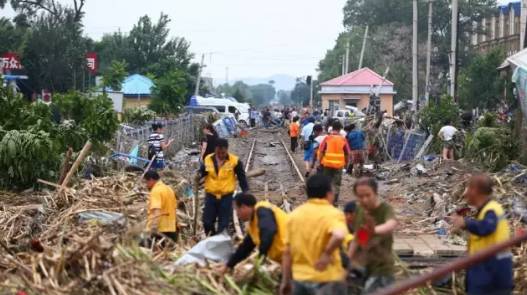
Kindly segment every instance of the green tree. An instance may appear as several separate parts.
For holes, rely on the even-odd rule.
[[[291,93],[291,99],[295,104],[299,104],[306,105],[309,103],[310,93],[310,87],[305,83],[303,79],[299,78],[297,78],[295,86]]]
[[[246,84],[242,81],[237,81],[232,85],[225,83],[220,85],[216,88],[216,92],[218,95],[222,95],[229,96],[236,98],[239,102],[247,102],[251,100],[252,94],[250,88],[250,86]]]
[[[104,88],[109,87],[113,89],[111,90],[117,91],[121,90],[123,80],[125,79],[128,74],[126,70],[127,65],[125,61],[112,61],[111,65],[105,71],[102,78],[103,82]]]
[[[26,27],[22,27],[12,23],[9,19],[2,17],[0,20],[0,53],[4,53],[8,51],[13,51],[22,54],[24,50],[25,43],[27,39],[29,32]]]
[[[339,36],[333,49],[329,50],[319,64],[319,81],[323,82],[340,75],[342,66],[342,58],[348,41],[351,46],[350,69],[357,69],[362,43],[362,39],[365,27],[369,25],[369,37],[367,41],[363,65],[371,68],[381,74],[389,66],[391,70],[388,77],[395,85],[397,92],[396,99],[411,97],[411,77],[412,59],[410,54],[412,38],[412,1],[400,0],[348,0],[344,8],[344,24],[347,30]],[[432,77],[444,77],[439,79],[432,79],[432,93],[436,94],[445,92],[448,84],[446,77],[449,69],[450,35],[451,22],[450,1],[434,1],[433,32],[433,46],[437,48],[434,52],[432,59]],[[473,30],[472,21],[479,21],[484,17],[490,17],[496,10],[496,0],[460,0],[459,43],[459,48],[470,48],[470,34]],[[419,47],[424,49],[426,45],[427,21],[427,1],[420,1],[418,25],[419,31]],[[459,50],[458,61],[461,66],[465,65],[472,55],[471,50]],[[424,67],[420,66],[419,75],[420,94],[424,92]],[[424,54],[419,59],[419,65],[425,65]]]
[[[27,41],[27,46],[22,61],[28,73],[33,89],[39,90],[45,88],[55,92],[63,92],[73,89],[79,88],[82,83],[82,74],[85,69],[85,63],[86,41],[82,36],[82,27],[80,23],[75,20],[75,16],[72,11],[64,10],[59,16],[48,14],[44,14],[38,17],[32,27],[32,32]]]
[[[292,104],[291,95],[291,91],[279,90],[277,93],[278,98],[280,103],[284,105],[288,105]]]
[[[175,38],[169,39],[169,30],[168,26],[171,20],[166,14],[161,14],[157,23],[153,23],[149,16],[144,16],[140,18],[138,22],[131,30],[128,37],[128,43],[131,55],[127,61],[130,67],[130,71],[144,74],[148,72],[152,73],[159,77],[175,68],[180,69],[184,69],[189,66],[193,56],[189,51],[190,44],[183,38]]]
[[[268,84],[258,84],[256,85],[250,86],[251,95],[252,97],[252,101],[256,106],[260,106],[268,104],[271,100],[273,100],[276,94],[276,90],[275,89],[272,85]]]
[[[468,109],[477,107],[489,109],[495,109],[503,93],[504,87],[506,87],[506,80],[500,76],[500,73],[496,70],[506,57],[503,50],[498,48],[486,54],[479,55],[473,58],[469,65],[461,71],[459,78],[459,96],[461,106]]]
[[[152,100],[149,108],[159,114],[165,115],[178,113],[186,101],[187,90],[186,86],[187,80],[186,74],[183,71],[175,70],[160,78],[155,82],[155,86],[152,90]]]
[[[438,104],[431,103],[424,107],[419,114],[420,123],[422,128],[434,135],[434,142],[433,147],[438,151],[440,150],[441,142],[437,135],[442,126],[443,126],[449,122],[453,124],[453,125],[457,125],[459,121],[459,116],[460,110],[458,106],[451,97],[445,95],[439,99]]]

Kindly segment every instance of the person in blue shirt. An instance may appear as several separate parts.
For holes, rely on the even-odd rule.
[[[496,201],[491,197],[493,192],[493,180],[488,176],[484,174],[478,174],[473,176],[469,179],[467,187],[465,191],[464,196],[468,204],[479,210],[474,218],[466,217],[456,214],[450,217],[454,230],[463,229],[469,232],[469,236],[468,249],[469,255],[473,255],[492,246],[510,239],[510,227],[507,220],[505,211],[501,204]],[[510,250],[505,250],[483,261],[468,268],[466,275],[466,282],[467,294],[472,295],[508,295],[512,294],[514,285],[513,280],[513,267],[512,254]]]
[[[366,137],[364,132],[358,128],[357,128],[355,124],[352,124],[347,126],[345,130],[347,133],[347,140],[351,150],[351,161],[346,172],[350,175],[352,175],[354,166],[357,165],[358,167],[358,176],[362,175],[362,171],[364,163],[364,151],[365,141]]]

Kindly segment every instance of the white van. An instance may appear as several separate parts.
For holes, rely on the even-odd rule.
[[[212,98],[196,97],[191,98],[193,99],[197,106],[213,107],[217,109],[220,113],[225,114],[229,114],[233,115],[238,118],[238,124],[248,124],[249,120],[249,110],[250,106],[248,104],[244,103],[235,102],[229,99],[221,98]]]

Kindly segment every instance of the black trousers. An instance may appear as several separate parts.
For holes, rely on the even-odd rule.
[[[232,219],[233,207],[232,203],[233,201],[233,194],[224,195],[219,199],[212,195],[207,194],[205,200],[203,216],[203,224],[205,232],[207,236],[217,234],[222,232],[227,229]],[[215,226],[217,221],[217,227]]]
[[[293,137],[289,138],[291,139],[291,151],[294,152],[295,152],[297,147],[298,147],[298,137]]]
[[[252,118],[250,120],[250,125],[251,127],[255,127],[256,125],[256,120]]]

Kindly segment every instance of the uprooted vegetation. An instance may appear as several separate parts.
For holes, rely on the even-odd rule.
[[[77,151],[81,149],[85,141],[91,139],[99,150],[103,150],[105,142],[112,140],[118,126],[117,115],[113,112],[112,103],[107,97],[101,96],[91,98],[86,95],[75,92],[62,95],[56,95],[52,104],[48,105],[41,102],[30,102],[6,88],[0,88],[0,172],[0,185],[10,189],[22,189],[34,186],[36,178],[42,178],[48,180],[54,180],[58,178],[57,172],[60,164],[61,155],[69,148]]]

